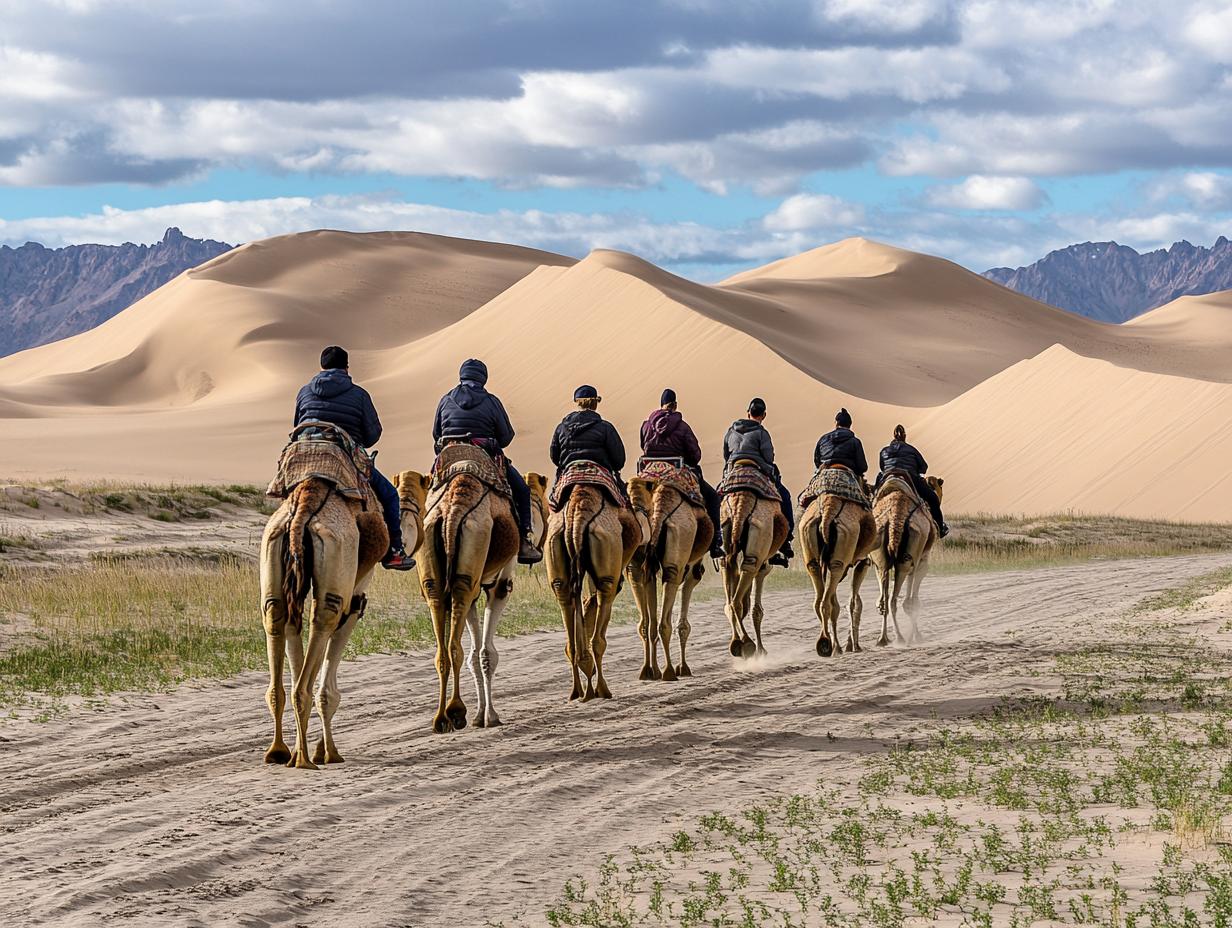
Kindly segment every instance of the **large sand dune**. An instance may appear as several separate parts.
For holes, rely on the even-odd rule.
[[[578,382],[594,383],[634,454],[638,425],[665,386],[676,388],[714,472],[723,431],[752,395],[764,396],[788,484],[799,486],[811,469],[811,446],[841,404],[851,409],[871,459],[896,421],[907,423],[938,473],[946,474],[950,505],[964,509],[1035,511],[1071,508],[1193,518],[1232,518],[1232,501],[1221,491],[1232,389],[1232,296],[1181,299],[1121,327],[1097,323],[1030,300],[947,262],[857,238],[827,246],[706,286],[677,277],[629,254],[601,250],[580,261],[526,248],[415,234],[314,232],[253,243],[188,272],[92,332],[0,360],[0,412],[7,438],[0,451],[0,475],[263,482],[286,435],[294,392],[312,375],[320,346],[339,342],[351,349],[353,373],[372,391],[386,425],[381,462],[387,471],[429,464],[431,413],[465,357],[483,356],[520,432],[511,453],[525,469],[547,469],[547,443]],[[1146,486],[1167,476],[1166,490]]]

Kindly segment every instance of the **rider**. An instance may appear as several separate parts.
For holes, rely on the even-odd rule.
[[[701,449],[695,434],[679,412],[676,393],[672,388],[666,388],[661,395],[660,408],[653,411],[642,425],[640,432],[640,444],[644,457],[679,457],[698,480],[707,513],[714,527],[710,552],[711,558],[721,558],[723,553],[719,527],[721,523],[719,497],[715,489],[704,480],[701,468]]]
[[[353,383],[349,373],[349,355],[342,347],[330,346],[323,350],[320,359],[321,371],[299,391],[296,402],[293,427],[310,420],[327,422],[341,428],[360,446],[368,448],[377,443],[382,434],[382,427],[370,395],[361,387]],[[369,482],[381,505],[391,545],[381,564],[386,568],[396,570],[410,570],[415,563],[404,550],[401,530],[399,496],[394,486],[373,466]]]
[[[514,429],[500,400],[484,388],[489,375],[486,365],[478,359],[469,359],[461,365],[458,384],[439,401],[434,420],[433,437],[439,452],[443,439],[457,438],[478,441],[493,457],[501,455],[514,438]],[[518,556],[518,563],[532,564],[542,560],[542,554],[535,544],[532,531],[530,489],[522,477],[505,456],[506,474],[513,496],[522,539]]]
[[[939,497],[923,476],[927,473],[928,465],[919,451],[906,441],[906,430],[901,424],[895,427],[892,442],[881,450],[879,458],[880,472],[877,477],[876,486],[880,486],[889,471],[896,470],[909,474],[916,491],[928,506],[934,520],[939,527],[940,536],[945,537],[949,532],[949,526],[944,522]]]
[[[868,468],[862,444],[851,429],[852,419],[848,411],[843,407],[835,416],[836,428],[819,439],[814,451],[814,463],[816,468],[831,465],[844,465],[858,477],[863,477],[867,472]]]
[[[606,468],[619,481],[618,473],[625,466],[626,454],[624,445],[615,427],[596,411],[601,399],[595,387],[583,384],[574,391],[573,397],[578,409],[567,415],[557,427],[551,440],[550,457],[557,470],[557,476],[568,465],[576,461],[588,461]]]
[[[724,438],[723,453],[726,467],[738,460],[751,460],[761,471],[773,480],[780,496],[781,509],[788,522],[789,532],[780,549],[770,559],[770,563],[786,567],[794,553],[790,543],[795,524],[792,496],[783,484],[780,471],[775,462],[775,454],[770,434],[764,427],[767,409],[763,398],[753,398],[749,404],[746,418],[736,420],[729,428]]]

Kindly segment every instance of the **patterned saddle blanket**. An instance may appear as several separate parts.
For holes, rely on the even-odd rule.
[[[639,463],[638,476],[645,480],[656,482],[676,490],[692,504],[704,508],[704,502],[697,477],[692,471],[670,459],[642,459]]]
[[[554,513],[565,506],[572,488],[579,485],[586,485],[599,487],[614,505],[625,507],[630,506],[623,490],[616,478],[607,468],[590,461],[576,461],[569,464],[558,476],[548,498],[549,507]]]
[[[891,471],[886,474],[874,495],[874,504],[890,492],[902,492],[917,503],[923,502],[908,475],[895,471]]]
[[[265,492],[268,496],[285,499],[303,481],[310,478],[322,479],[334,485],[336,493],[349,498],[364,501],[372,496],[368,480],[372,467],[372,458],[342,430],[328,423],[316,422],[304,422],[291,433],[290,440],[281,453],[276,474]]]
[[[432,470],[433,481],[427,499],[426,510],[432,510],[450,484],[463,474],[474,477],[494,492],[512,501],[512,492],[503,467],[482,449],[472,444],[457,443],[446,445],[435,459]]]
[[[741,465],[738,461],[735,465],[726,470],[716,489],[722,495],[738,491],[749,491],[761,498],[779,503],[781,499],[774,481],[754,465]]]
[[[867,509],[872,509],[872,504],[864,492],[859,481],[854,474],[845,468],[835,467],[823,467],[816,471],[805,490],[800,494],[798,501],[801,509],[805,509],[817,498],[823,495],[833,495],[858,504]]]

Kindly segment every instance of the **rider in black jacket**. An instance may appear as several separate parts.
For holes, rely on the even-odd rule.
[[[331,423],[346,431],[355,442],[365,448],[375,445],[382,435],[382,427],[370,395],[361,387],[353,383],[348,370],[349,358],[345,349],[331,345],[322,351],[321,371],[299,391],[296,402],[293,426],[312,420]],[[381,563],[388,569],[409,570],[415,563],[404,551],[401,529],[399,497],[396,488],[373,466],[369,483],[381,504],[390,539],[390,549]]]
[[[867,473],[868,467],[862,444],[851,429],[852,418],[844,407],[835,416],[836,428],[819,439],[814,451],[814,464],[816,468],[831,464],[843,464],[859,477]]]
[[[487,366],[481,361],[471,358],[461,365],[458,384],[440,400],[434,419],[433,438],[439,450],[443,439],[467,437],[483,441],[492,455],[501,454],[514,438],[514,429],[500,400],[484,388],[488,378]],[[532,532],[530,489],[524,480],[506,456],[506,475],[512,491],[522,537],[518,563],[532,564],[542,560],[542,554],[535,545]]]
[[[927,472],[928,466],[921,453],[913,446],[907,443],[905,428],[900,424],[895,427],[893,439],[891,443],[881,450],[879,458],[880,471],[876,485],[880,486],[888,471],[895,470],[904,472],[910,476],[918,493],[928,506],[934,520],[938,526],[941,537],[945,537],[950,531],[943,518],[940,501],[935,492],[924,477]]]
[[[596,409],[601,399],[595,387],[584,385],[574,391],[574,400],[579,408],[565,417],[555,430],[550,447],[550,457],[558,473],[573,461],[589,461],[608,469],[619,482],[619,472],[626,464],[626,452],[623,442],[614,426],[600,416]]]

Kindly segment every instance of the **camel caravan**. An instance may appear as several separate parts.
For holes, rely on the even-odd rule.
[[[494,700],[499,620],[513,590],[517,565],[543,564],[561,615],[572,702],[613,697],[603,666],[613,605],[627,582],[636,604],[643,657],[639,680],[672,682],[689,676],[690,601],[711,562],[722,577],[731,656],[746,661],[768,653],[763,638],[763,587],[773,567],[789,568],[796,533],[813,590],[820,657],[860,651],[861,587],[871,565],[879,578],[882,627],[878,643],[919,641],[918,596],[933,547],[948,531],[939,508],[943,481],[926,475],[927,465],[900,425],[880,456],[876,484],[866,483],[868,465],[846,408],[814,449],[814,476],[796,501],[783,484],[766,421],[767,404],[756,397],[724,435],[722,477],[714,487],[702,475],[700,445],[669,388],[643,424],[635,473],[625,481],[626,451],[618,431],[598,413],[601,397],[592,385],[574,391],[575,409],[555,428],[549,452],[556,478],[520,473],[505,454],[515,432],[500,399],[487,390],[488,368],[474,358],[461,365],[458,383],[439,402],[432,427],[437,456],[428,472],[401,471],[392,482],[378,471],[372,449],[383,433],[371,396],[351,380],[347,352],[333,345],[321,355],[321,370],[297,395],[294,429],[267,493],[284,500],[265,526],[260,555],[261,596],[270,675],[267,702],[275,730],[264,760],[307,769],[342,761],[331,725],[341,699],[337,673],[345,647],[367,605],[366,591],[377,565],[396,572],[414,569],[431,614],[439,688],[433,732],[457,732],[469,724],[460,675],[469,666],[476,692],[475,728],[501,725]],[[290,662],[295,741],[289,749],[283,734],[285,660]],[[851,575],[847,644],[840,642],[838,586]],[[314,704],[322,726],[322,737],[309,752],[307,723]],[[898,612],[903,593],[908,632],[900,630]],[[463,653],[463,628],[469,629],[469,650]],[[803,512],[796,532],[795,503]]]

